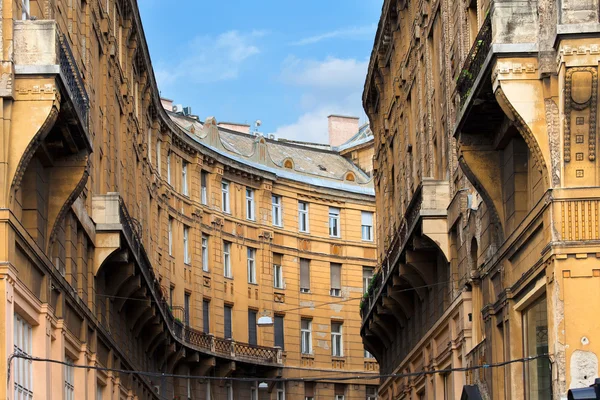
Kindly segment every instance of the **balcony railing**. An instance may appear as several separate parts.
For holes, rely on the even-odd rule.
[[[89,102],[84,83],[67,39],[63,33],[57,33],[59,45],[59,56],[58,58],[61,76],[72,101],[74,108],[86,130],[88,129],[88,118]]]
[[[492,33],[491,16],[488,14],[480,30],[460,72],[457,81],[457,91],[460,97],[462,107],[473,90],[473,86],[483,66],[492,44]]]
[[[213,335],[202,332],[184,324],[182,320],[174,314],[166,298],[143,248],[141,240],[136,232],[134,220],[129,214],[122,198],[118,197],[119,216],[123,233],[129,244],[130,249],[140,264],[140,268],[144,277],[149,284],[153,284],[151,291],[155,298],[155,302],[161,310],[171,331],[180,341],[193,348],[225,357],[251,362],[274,364],[283,364],[282,349],[253,345],[234,341],[230,339],[217,338]],[[109,196],[105,201],[111,201]],[[107,205],[107,209],[112,208]]]

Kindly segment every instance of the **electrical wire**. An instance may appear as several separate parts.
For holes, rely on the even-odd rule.
[[[547,353],[502,362],[464,367],[439,369],[424,370],[406,373],[386,374],[361,374],[346,376],[315,377],[307,378],[300,377],[296,378],[272,378],[266,377],[262,378],[252,377],[221,377],[197,375],[187,375],[122,369],[97,366],[91,366],[79,365],[64,361],[47,358],[34,357],[20,352],[13,352],[8,359],[8,381],[10,381],[11,368],[13,359],[17,358],[27,360],[31,362],[45,362],[67,366],[74,368],[126,374],[134,374],[157,378],[195,379],[227,381],[250,382],[321,382],[360,380],[387,379],[392,378],[406,378],[439,374],[445,374],[457,372],[464,372],[481,369],[485,369],[498,368],[517,363],[523,363],[523,364],[543,358],[549,359],[552,365],[552,355]],[[282,366],[284,369],[293,367]]]

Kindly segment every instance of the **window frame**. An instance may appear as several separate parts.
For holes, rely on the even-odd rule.
[[[189,243],[190,227],[189,227],[185,225],[183,227],[183,233],[184,255],[184,263],[187,265],[191,265],[191,258],[190,254]]]
[[[65,361],[64,370],[65,374],[64,385],[64,390],[65,400],[74,400],[75,386],[74,369],[73,365],[75,364],[75,360],[65,355]]]
[[[251,221],[255,221],[256,220],[255,211],[255,190],[251,188],[247,187],[246,188],[246,219]]]
[[[282,198],[281,196],[272,194],[272,225],[278,227],[283,227],[282,208]]]
[[[301,355],[313,355],[312,338],[312,320],[307,318],[301,318],[301,324],[300,328],[301,334]],[[302,323],[306,321],[307,323],[307,328],[302,328]]]
[[[168,221],[168,252],[169,256],[173,256],[173,217],[169,216]]]
[[[233,277],[231,267],[231,242],[223,240],[223,265],[224,269],[223,270],[224,278],[233,279]]]
[[[209,250],[208,235],[204,234],[202,234],[201,241],[201,248],[202,268],[203,272],[209,272],[209,253],[208,255]]]
[[[335,238],[341,238],[341,209],[336,207],[329,207],[329,236]]]
[[[208,172],[204,170],[201,170],[201,204],[203,205],[207,205],[208,201]]]
[[[34,389],[33,368],[32,363],[27,360],[20,358],[16,358],[13,367],[14,375],[14,398],[18,398],[32,400],[34,396]],[[23,318],[19,315],[15,313],[13,317],[13,328],[14,332],[13,341],[13,346],[14,352],[27,355],[32,357],[33,337],[33,327]]]
[[[156,168],[158,175],[161,176],[161,145],[162,141],[158,139],[157,138],[156,147],[156,160],[157,158]]]
[[[309,202],[299,201],[298,204],[298,222],[299,232],[304,233],[309,233],[310,229],[309,224]],[[304,206],[304,208],[301,207]],[[304,223],[301,222],[304,221]]]
[[[300,258],[299,262],[300,264],[300,284],[299,282],[300,289],[300,293],[311,293],[310,276],[310,263],[311,265],[310,259],[304,258]],[[307,271],[308,275],[306,280],[308,281],[308,287],[303,287],[302,282],[303,281],[302,276],[302,261],[305,260],[307,264]]]
[[[182,162],[182,194],[189,197],[188,179],[188,175],[187,171],[188,167],[188,163],[184,159]]]
[[[372,242],[374,241],[373,232],[373,227],[374,213],[365,211],[361,211],[361,239],[364,241]],[[370,214],[371,223],[369,224],[365,224],[365,216]],[[365,228],[367,228],[368,237],[365,237]]]
[[[331,341],[332,357],[344,357],[343,344],[343,322],[331,322]],[[334,326],[338,328],[339,330],[334,331]]]
[[[170,186],[171,184],[171,151],[169,151],[167,155],[167,182]]]
[[[21,20],[29,20],[30,18],[30,14],[31,10],[30,5],[30,0],[21,0],[22,12]]]
[[[273,287],[277,289],[284,289],[283,278],[283,269],[282,265],[273,263],[273,279],[274,277]]]
[[[247,248],[247,267],[248,279],[248,283],[253,284],[257,284],[256,273],[256,256],[257,252],[256,248],[248,247]]]
[[[226,180],[222,180],[221,183],[222,201],[221,208],[223,212],[229,214],[231,213],[230,206],[230,187],[231,183],[230,182]]]

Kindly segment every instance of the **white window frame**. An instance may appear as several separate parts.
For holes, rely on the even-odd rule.
[[[279,265],[274,263],[273,266],[274,287],[275,288],[280,289],[284,289],[283,282],[283,272],[282,265]]]
[[[248,247],[247,250],[247,263],[248,279],[248,283],[255,284],[257,283],[256,276],[256,249],[254,248]]]
[[[171,152],[169,151],[167,155],[167,183],[170,184],[171,184]]]
[[[343,400],[345,399],[345,395],[335,395],[335,400]]]
[[[23,0],[21,1],[22,9],[22,20],[28,20],[30,17],[30,0]]]
[[[344,357],[343,346],[343,324],[340,322],[331,322],[331,342],[332,356],[337,357]],[[334,331],[334,327],[338,327],[340,331]]]
[[[285,383],[283,382],[278,382],[276,385],[276,400],[285,400]]]
[[[299,201],[298,204],[298,217],[299,231],[305,233],[309,233],[309,205],[307,202]]]
[[[20,358],[16,358],[13,365],[14,383],[14,399],[32,400],[34,395],[33,386],[33,374],[32,363],[28,360]],[[32,355],[32,326],[18,315],[14,313],[14,335],[13,339],[14,347],[14,352],[30,356]]]
[[[207,197],[208,176],[208,172],[204,171],[201,171],[201,204],[206,205],[208,200]],[[202,181],[202,177],[204,176],[205,178],[203,183]]]
[[[75,400],[74,393],[75,384],[74,375],[74,369],[73,365],[68,364],[75,364],[75,361],[67,356],[65,359],[66,364],[65,365],[65,371],[64,369],[65,375],[64,387],[65,393],[65,400]]]
[[[222,211],[226,213],[230,213],[230,194],[229,190],[230,186],[230,182],[226,180],[222,180],[221,184],[222,198]]]
[[[204,234],[202,234],[201,251],[202,249],[202,270],[205,272],[209,272],[209,267],[208,262],[209,264],[208,245],[208,236]]]
[[[232,382],[227,382],[226,385],[226,394],[227,400],[234,400],[233,393],[233,389]]]
[[[313,349],[312,348],[312,320],[308,319],[301,319],[301,354],[304,354],[308,355],[312,354]],[[308,328],[302,328],[302,322],[307,320],[308,324]]]
[[[254,386],[251,387],[250,400],[258,400],[258,382],[255,382]]]
[[[364,349],[364,358],[369,359],[374,359],[375,357],[366,349]]]
[[[255,212],[254,189],[250,188],[246,188],[246,218],[249,220],[254,221],[255,219]]]
[[[341,237],[341,226],[340,219],[341,209],[334,207],[329,207],[329,233],[330,237],[339,238]]]
[[[371,386],[366,386],[366,400],[377,400],[377,387]],[[374,394],[370,394],[369,391],[369,389],[374,389],[375,391],[375,393]]]
[[[361,237],[363,241],[368,241],[373,242],[373,221],[374,215],[372,212],[368,212],[362,211],[361,214]],[[368,221],[370,218],[370,222]]]
[[[182,194],[186,196],[189,196],[188,185],[188,179],[187,174],[188,164],[186,161],[182,161]]]
[[[227,278],[233,278],[232,276],[231,265],[231,242],[223,241],[223,257],[224,273],[224,277]]]
[[[97,382],[96,387],[96,400],[103,400],[104,398],[104,392],[105,386],[101,385],[100,382]]]
[[[363,267],[363,293],[365,293],[367,292],[374,273],[373,269],[371,269],[368,267]],[[370,276],[365,276],[365,271],[368,269],[370,269]]]
[[[170,256],[173,256],[173,218],[169,216],[168,221],[168,252]]]
[[[184,225],[183,232],[184,255],[184,263],[188,265],[191,264],[191,260],[189,248],[189,233],[190,229],[189,227]]]
[[[272,223],[273,225],[278,227],[282,227],[282,209],[281,205],[282,201],[282,197],[277,195],[272,195]]]
[[[187,395],[188,399],[192,399],[192,379],[190,374],[188,370],[188,378],[186,379],[186,383]]]

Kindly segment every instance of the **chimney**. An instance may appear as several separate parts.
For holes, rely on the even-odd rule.
[[[359,118],[357,117],[337,115],[328,115],[328,123],[329,145],[334,147],[342,144],[346,142],[359,131]]]
[[[160,99],[162,104],[163,108],[169,111],[172,111],[173,107],[173,100],[161,97]]]

